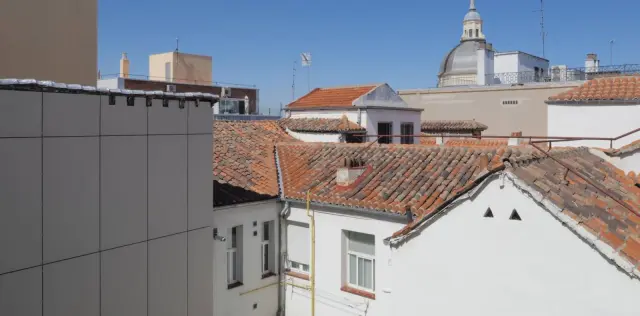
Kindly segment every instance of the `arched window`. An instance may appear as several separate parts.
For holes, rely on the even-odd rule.
[[[478,37],[479,37],[479,29],[476,29],[475,32],[475,36]]]
[[[473,37],[473,30],[471,29],[469,29],[469,37]]]

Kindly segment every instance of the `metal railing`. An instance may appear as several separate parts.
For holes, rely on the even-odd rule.
[[[143,80],[164,82],[184,84],[202,85],[219,86],[229,87],[246,88],[256,88],[256,85],[243,84],[218,81],[192,80],[188,79],[174,78],[169,78],[169,80],[164,77],[153,76],[133,74],[129,74],[127,78],[135,80]],[[117,73],[115,74],[100,75],[99,79],[103,80],[116,78],[123,77],[122,74]]]
[[[582,81],[605,77],[640,74],[640,64],[626,64],[622,65],[613,65],[593,67],[577,67],[573,68],[557,67],[535,71],[510,72],[489,74],[485,76],[485,85],[520,84],[541,82],[563,82]],[[474,75],[451,75],[438,80],[438,87],[457,86],[471,86],[478,85],[478,78]]]

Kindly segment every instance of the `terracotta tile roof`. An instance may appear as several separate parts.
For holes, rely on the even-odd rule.
[[[561,165],[530,146],[510,147],[462,147],[406,145],[386,145],[368,146],[360,144],[331,144],[289,143],[277,145],[281,170],[284,196],[289,199],[304,200],[306,191],[311,189],[311,199],[316,202],[402,214],[409,206],[416,218],[395,236],[404,235],[419,225],[421,220],[439,211],[463,194],[476,187],[489,175],[505,170],[516,176],[532,190],[545,197],[565,213],[615,249],[622,249],[623,253],[636,263],[640,263],[640,251],[635,252],[636,242],[640,242],[640,217],[619,204]],[[553,148],[550,155],[570,166],[584,177],[596,183],[610,195],[622,201],[635,212],[640,212],[640,188],[636,187],[634,180],[615,167],[589,152],[587,148]],[[338,165],[343,157],[362,157],[370,167],[355,185],[346,190],[336,186],[335,176]]]
[[[282,119],[278,122],[283,128],[287,128],[293,131],[306,132],[356,132],[365,131],[365,129],[356,123],[349,121],[346,115],[339,119],[317,118],[290,118]]]
[[[602,149],[603,152],[610,156],[619,156],[631,153],[636,151],[640,149],[640,140],[636,140],[636,141],[621,147],[617,149]]]
[[[481,148],[486,147],[502,147],[508,144],[508,139],[479,138],[454,138],[444,137],[445,141],[444,146],[451,147],[477,147]],[[420,145],[437,145],[437,137],[420,137]]]
[[[214,190],[214,205],[219,206],[238,203],[256,201],[275,197],[279,194],[274,148],[274,144],[279,141],[295,141],[292,137],[282,130],[276,121],[214,121],[213,125],[214,141],[213,166]]]
[[[354,101],[360,97],[368,93],[379,85],[363,85],[361,86],[340,87],[330,88],[317,88],[286,106],[290,108],[328,107],[339,107],[352,106]]]
[[[593,79],[585,83],[581,86],[559,94],[549,98],[549,101],[595,101],[618,100],[638,100],[640,103],[640,76],[636,75],[634,76],[622,76]]]
[[[430,121],[423,121],[421,125],[421,131],[425,133],[440,133],[444,132],[469,133],[476,131],[482,131],[487,130],[488,126],[474,120],[432,120]]]

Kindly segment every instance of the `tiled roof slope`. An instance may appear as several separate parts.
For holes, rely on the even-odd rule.
[[[354,101],[360,97],[368,93],[378,86],[376,85],[364,85],[360,86],[341,87],[329,88],[317,88],[300,98],[289,104],[287,107],[294,109],[314,107],[341,107],[352,106]]]
[[[444,137],[445,141],[444,146],[453,147],[477,147],[481,148],[488,147],[500,147],[505,146],[509,143],[507,139],[484,138],[454,138]],[[437,137],[420,137],[420,145],[437,145]]]
[[[214,141],[213,166],[214,190],[214,205],[218,206],[262,200],[278,196],[278,184],[275,160],[274,144],[279,141],[293,141],[294,139],[281,129],[276,121],[214,121],[213,125]]]
[[[306,132],[356,132],[365,131],[365,129],[356,123],[349,121],[346,116],[342,116],[340,119],[318,118],[286,118],[279,121],[280,125],[284,128],[287,128],[293,131]]]
[[[559,94],[549,98],[549,101],[597,101],[620,100],[628,101],[637,99],[640,103],[640,76],[636,75],[634,76],[624,76],[593,79],[585,83],[581,86]]]
[[[621,147],[617,149],[603,149],[603,152],[610,156],[619,156],[631,153],[640,149],[640,140],[636,140],[636,141]]]
[[[421,131],[427,133],[454,132],[463,133],[465,132],[482,131],[486,130],[489,127],[485,125],[474,120],[432,120],[430,121],[423,121],[421,124]]]
[[[512,147],[441,147],[414,145],[387,145],[371,146],[351,144],[289,144],[277,144],[285,198],[304,200],[306,190],[311,189],[311,198],[316,202],[402,214],[409,205],[416,219],[394,235],[404,235],[420,224],[420,220],[440,210],[458,197],[477,186],[490,174],[505,170],[514,174],[528,186],[543,195],[565,213],[615,249],[621,249],[624,254],[636,262],[640,259],[640,218],[556,162],[530,146]],[[551,155],[568,165],[637,212],[640,208],[640,188],[635,187],[635,183],[620,170],[591,153],[585,148],[556,148],[551,151]],[[362,176],[357,185],[344,189],[337,187],[335,181],[336,169],[342,157],[362,157],[372,168]]]

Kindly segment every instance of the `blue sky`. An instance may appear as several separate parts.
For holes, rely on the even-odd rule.
[[[462,28],[461,21],[469,6],[469,0],[428,1],[334,0],[313,1],[249,0],[103,0],[99,2],[99,68],[102,74],[118,73],[120,52],[128,52],[132,74],[148,74],[148,55],[174,50],[176,37],[180,37],[180,51],[213,56],[213,75],[215,81],[254,84],[260,88],[260,110],[265,113],[291,101],[292,69],[294,61],[298,61],[296,98],[307,92],[307,69],[300,69],[299,54],[307,51],[312,52],[311,87],[387,82],[395,89],[434,87],[440,62],[445,54],[458,43]],[[626,0],[597,1],[593,0],[545,0],[547,37],[546,56],[554,64],[564,64],[575,67],[583,66],[586,53],[598,52],[602,64],[610,64],[609,40],[615,39],[613,64],[640,63],[640,30],[633,25],[640,10],[640,1]],[[519,50],[538,55],[542,55],[539,20],[540,0],[476,0],[477,7],[484,20],[484,33],[498,51]]]

